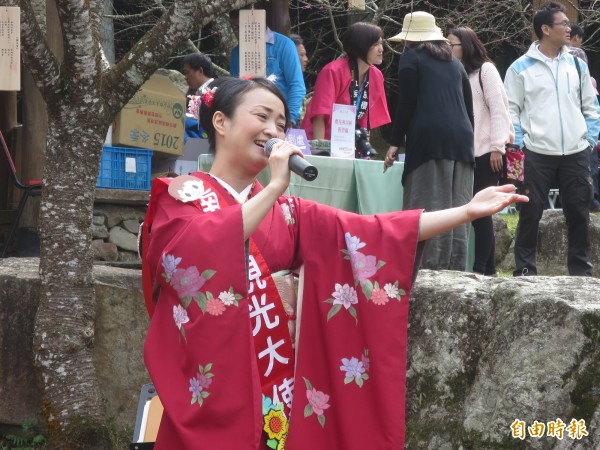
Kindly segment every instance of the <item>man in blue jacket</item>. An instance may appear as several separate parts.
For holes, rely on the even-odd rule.
[[[287,101],[290,112],[291,121],[293,125],[298,125],[301,112],[302,102],[306,94],[306,90],[300,61],[294,42],[286,36],[273,31],[267,27],[266,34],[266,73],[267,77],[274,76],[276,84],[283,94]],[[230,75],[236,77],[240,75],[239,45],[234,47],[231,54],[230,69]],[[230,13],[230,18],[234,29],[239,23],[239,10],[235,10]]]
[[[516,275],[537,275],[536,256],[538,226],[546,204],[551,184],[556,178],[568,230],[568,251],[567,266],[570,275],[592,276],[590,239],[588,235],[590,202],[592,197],[592,187],[590,175],[590,148],[594,146],[600,129],[600,118],[597,101],[591,82],[587,64],[569,53],[570,28],[568,19],[561,4],[549,2],[536,12],[533,19],[534,31],[539,40],[533,43],[527,53],[514,62],[508,69],[505,80],[510,112],[515,130],[515,143],[523,147],[525,155],[525,175],[523,193],[531,199],[521,207],[515,242]]]

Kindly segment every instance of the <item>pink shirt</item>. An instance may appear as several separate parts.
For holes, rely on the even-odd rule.
[[[479,81],[479,71],[474,72],[469,75],[469,79],[473,96],[474,132],[474,156],[479,157],[486,153],[497,151],[505,154],[505,144],[514,142],[514,130],[508,110],[508,100],[501,77],[493,64],[486,62],[481,68],[481,85]]]
[[[314,139],[313,135],[312,118],[318,115],[323,115],[325,120],[325,139],[331,139],[331,119],[333,104],[351,104],[349,91],[351,80],[351,75],[348,58],[342,58],[331,62],[322,69],[317,78],[312,99],[308,106],[301,126],[306,132],[308,139]],[[391,122],[384,87],[384,80],[382,72],[372,65],[369,70],[369,106],[368,111],[359,122],[361,127],[367,128],[367,118],[369,118],[370,127],[375,128]]]

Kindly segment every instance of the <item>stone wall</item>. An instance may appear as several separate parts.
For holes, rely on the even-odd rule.
[[[536,449],[571,450],[592,450],[600,447],[600,279],[574,277],[542,277],[492,278],[461,272],[423,270],[419,273],[410,301],[407,372],[407,449],[448,450]],[[94,359],[108,417],[115,417],[122,425],[134,426],[140,387],[150,381],[142,360],[143,342],[149,323],[141,292],[140,271],[97,266],[95,270],[97,301]],[[38,259],[10,258],[0,261],[0,424],[18,424],[38,418],[40,395],[32,365],[32,336],[39,286]],[[518,439],[512,437],[510,425],[517,419],[526,423],[555,421],[560,418],[568,427],[572,419],[585,421],[587,435],[578,441],[565,435],[563,440],[552,437]]]
[[[94,208],[92,227],[92,248],[95,260],[132,263],[131,262],[139,263],[137,244],[139,228],[141,223],[144,219],[146,207],[139,207],[103,204],[96,204]]]
[[[140,389],[143,384],[150,382],[143,360],[143,344],[149,323],[141,289],[141,274],[139,270],[96,266],[94,270],[97,302],[94,359],[103,400],[106,407],[107,417],[114,417],[117,423],[134,428]],[[33,367],[33,352],[32,343],[35,315],[38,303],[39,287],[38,258],[8,258],[0,260],[0,424],[15,425],[19,426],[27,421],[39,422],[41,394]]]

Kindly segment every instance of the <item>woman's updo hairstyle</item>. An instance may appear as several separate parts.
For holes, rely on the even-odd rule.
[[[361,59],[366,62],[369,49],[383,37],[383,31],[377,26],[367,22],[356,22],[349,27],[345,33],[343,39],[343,49],[349,58],[354,60]]]
[[[289,109],[284,96],[276,85],[272,82],[264,78],[251,78],[247,79],[228,77],[221,77],[216,79],[206,88],[200,94],[202,101],[199,108],[199,123],[206,133],[209,143],[209,149],[211,153],[216,153],[215,131],[212,120],[215,113],[219,111],[229,118],[233,117],[236,109],[243,100],[245,94],[255,89],[264,89],[276,95],[282,102],[284,106],[286,122],[285,124],[286,132],[290,125],[290,120]],[[208,89],[212,92],[212,96],[206,97],[205,93]],[[207,97],[209,101],[205,101]]]

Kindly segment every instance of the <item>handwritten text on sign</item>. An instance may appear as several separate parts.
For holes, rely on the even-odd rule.
[[[239,35],[240,77],[244,75],[266,77],[266,10],[240,10],[239,15]]]
[[[15,91],[20,89],[20,7],[0,7],[0,90]]]

